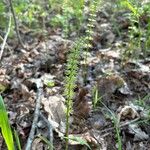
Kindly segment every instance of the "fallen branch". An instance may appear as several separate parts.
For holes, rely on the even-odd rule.
[[[45,124],[46,122],[48,127],[49,133],[49,140],[52,146],[51,145],[50,150],[53,150],[53,128],[49,121],[46,119],[42,113],[40,113],[40,117],[44,120]]]
[[[8,36],[10,32],[11,24],[11,16],[10,14],[9,19],[8,29],[3,41],[1,48],[0,55],[0,60],[1,60],[4,50]]]
[[[6,44],[4,45],[6,45],[8,49],[12,56],[12,54],[13,54],[11,49],[10,48],[10,47],[6,41]],[[0,38],[3,42],[4,40],[4,39],[0,34]]]
[[[140,120],[140,118],[136,118],[136,119],[129,121],[126,122],[119,125],[119,128],[122,128],[129,125],[130,124],[132,124]],[[111,127],[106,129],[105,129],[99,132],[101,133],[99,134],[106,133],[108,134],[108,132],[110,132],[116,129],[114,128],[116,127]]]
[[[36,88],[38,88],[36,99],[36,103],[35,108],[34,117],[32,125],[29,136],[27,142],[25,150],[31,150],[32,143],[35,135],[35,130],[37,126],[38,118],[39,118],[40,110],[41,98],[43,91],[42,87],[41,86]]]

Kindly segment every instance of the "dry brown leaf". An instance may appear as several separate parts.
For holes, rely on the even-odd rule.
[[[89,98],[87,96],[88,92],[88,88],[82,88],[79,92],[79,93],[76,98],[74,104],[73,109],[74,107],[74,115],[78,117],[79,118],[87,118],[89,115],[91,108],[89,102]]]
[[[65,131],[64,126],[66,117],[65,112],[66,108],[64,104],[65,100],[63,97],[64,96],[58,95],[54,95],[56,96],[50,96],[47,100],[47,98],[42,99],[42,104],[44,105],[44,109],[48,114],[48,119],[54,128],[58,128],[62,130],[63,133]]]
[[[118,75],[108,75],[110,76],[100,78],[99,80],[98,78],[97,84],[99,92],[102,97],[105,101],[110,100],[110,98],[116,91],[117,90],[122,89],[120,90],[124,92],[123,89],[120,88],[127,88],[127,85],[123,78]],[[126,90],[125,91],[126,93]]]

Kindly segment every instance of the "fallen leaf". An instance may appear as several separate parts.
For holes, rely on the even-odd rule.
[[[87,95],[89,92],[88,93],[88,88],[85,87],[85,88],[80,89],[79,93],[76,97],[74,102],[73,107],[74,112],[72,113],[78,118],[83,118],[81,119],[86,118],[90,115],[89,114],[91,109],[89,101],[89,97],[88,99]]]
[[[119,120],[124,119],[136,119],[134,118],[139,117],[139,115],[137,111],[132,107],[130,106],[124,106],[121,110],[119,114],[118,115]]]
[[[142,132],[141,128],[139,128],[137,124],[129,124],[129,132],[133,134],[134,134],[134,141],[139,141],[143,140],[141,141],[149,139],[149,135],[147,135],[143,130]]]
[[[57,129],[61,129],[63,133],[65,131],[64,124],[65,124],[66,116],[65,114],[66,108],[64,103],[65,101],[64,97],[60,95],[54,95],[56,96],[51,96],[47,99],[48,98],[43,98],[42,101],[43,106],[44,104],[44,109],[48,114],[48,119],[52,125],[54,129],[57,128]]]

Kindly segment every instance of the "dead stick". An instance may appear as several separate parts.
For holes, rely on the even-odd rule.
[[[52,146],[51,145],[50,150],[53,150],[53,127],[50,123],[45,117],[42,113],[40,113],[40,117],[44,120],[45,124],[46,122],[48,127],[49,133],[49,139]]]
[[[120,125],[119,124],[119,128],[120,128],[130,125],[128,124],[132,124],[140,120],[140,118],[136,118],[136,119],[126,122]],[[115,130],[115,127],[111,127],[106,129],[105,129],[99,132],[101,133],[101,134],[105,132],[106,133],[111,132],[109,131]]]
[[[10,32],[11,24],[11,14],[9,18],[9,23],[7,32],[4,38],[3,42],[0,53],[0,60],[1,60],[3,53],[6,43],[8,36]]]
[[[18,41],[23,48],[25,48],[25,47],[21,39],[18,27],[18,25],[15,12],[13,7],[12,0],[8,0],[10,5],[11,10],[13,17],[15,26],[15,30],[17,35]]]
[[[33,122],[32,125],[29,136],[27,142],[25,150],[31,150],[32,143],[35,135],[35,129],[36,129],[39,116],[40,112],[41,97],[41,96],[43,92],[42,88],[40,87],[39,87],[37,92],[36,103],[35,109]]]
[[[13,55],[12,50],[11,51],[10,47],[6,41],[6,45],[8,49],[11,54],[12,55]],[[4,39],[0,34],[0,38],[3,42],[4,40]]]

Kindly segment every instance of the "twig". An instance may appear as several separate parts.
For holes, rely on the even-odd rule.
[[[12,0],[8,0],[10,5],[11,11],[13,16],[15,27],[15,29],[17,36],[19,44],[24,48],[25,48],[25,47],[21,39],[20,34],[18,29],[18,25],[15,12],[13,7]]]
[[[6,41],[6,45],[8,49],[11,53],[12,55],[12,49],[11,51],[10,47]],[[4,40],[4,39],[0,34],[0,38],[3,42]]]
[[[40,117],[44,120],[45,124],[46,122],[49,130],[49,139],[52,146],[51,145],[50,150],[53,150],[53,128],[49,121],[46,119],[44,115],[40,112]]]
[[[121,128],[133,123],[134,123],[140,120],[140,118],[136,118],[136,119],[126,122],[120,125],[119,124],[119,128]],[[107,133],[115,129],[115,127],[112,127],[105,129],[101,131],[100,130],[100,134],[105,133],[103,132]]]
[[[141,119],[139,117],[131,121],[129,121],[119,125],[120,121],[120,119],[118,119],[118,128],[119,128],[129,125],[129,124],[137,122],[137,121]],[[101,134],[105,132],[105,133],[108,132],[109,132],[115,129],[115,127],[113,127],[105,129],[100,132]],[[110,113],[114,118],[114,113],[101,101],[101,103]]]
[[[35,132],[35,130],[37,126],[37,122],[39,117],[40,111],[41,96],[43,92],[42,88],[40,87],[39,87],[37,92],[36,103],[35,109],[33,122],[32,125],[29,136],[27,142],[25,150],[31,150],[32,143],[34,138]]]
[[[6,43],[8,36],[10,32],[11,24],[11,16],[10,14],[9,19],[8,29],[3,41],[3,42],[0,53],[0,60],[1,60],[3,53]]]

